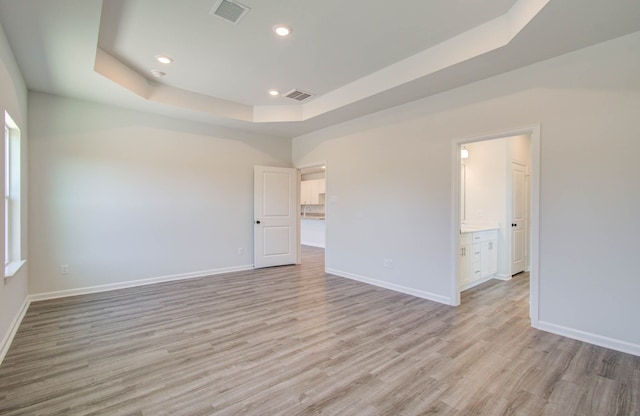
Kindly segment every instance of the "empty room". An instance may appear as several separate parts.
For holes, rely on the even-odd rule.
[[[638,251],[640,188],[635,164],[640,152],[640,1],[531,0],[266,1],[248,0],[0,0],[0,112],[4,125],[4,278],[0,286],[0,415],[603,415],[640,416],[640,269],[633,261]]]

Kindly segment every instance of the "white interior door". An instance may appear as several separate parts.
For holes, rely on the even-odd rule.
[[[512,209],[511,238],[511,275],[519,273],[525,270],[526,230],[525,214],[526,204],[526,188],[525,184],[526,174],[526,168],[521,164],[514,162],[512,164]]]
[[[298,216],[297,212],[298,202],[297,194],[298,174],[297,169],[259,166],[254,166],[254,267],[258,268],[292,264],[297,264]]]

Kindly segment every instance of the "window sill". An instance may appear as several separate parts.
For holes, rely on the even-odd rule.
[[[26,260],[18,260],[20,261],[15,261],[8,263],[5,267],[4,277],[6,279],[15,275],[26,262]]]

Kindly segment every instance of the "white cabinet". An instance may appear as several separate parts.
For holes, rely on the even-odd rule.
[[[497,249],[496,245],[497,241],[497,237],[496,239],[488,241],[481,243],[481,273],[482,277],[486,277],[497,273]]]
[[[307,180],[300,183],[301,185],[300,204],[303,205],[324,204],[324,195],[326,191],[326,179],[315,179],[313,180]]]
[[[301,244],[316,247],[325,248],[325,221],[318,219],[301,219]]]
[[[459,255],[459,282],[461,290],[465,290],[490,279],[497,271],[497,230],[487,230],[461,234],[461,244]]]
[[[311,204],[312,193],[312,189],[311,181],[302,181],[300,184],[300,204],[303,205]]]
[[[472,238],[471,234],[461,234],[461,244],[459,255],[459,283],[462,288],[471,280],[472,272]]]

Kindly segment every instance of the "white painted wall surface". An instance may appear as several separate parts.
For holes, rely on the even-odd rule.
[[[498,226],[498,275],[504,278],[510,277],[510,257],[509,240],[506,233],[510,232],[510,223],[507,225],[507,199],[508,191],[507,187],[508,139],[504,138],[471,143],[465,145],[469,152],[469,158],[464,160],[466,167],[466,225],[485,225]]]
[[[509,139],[509,153],[512,161],[518,162],[527,165],[530,169],[531,153],[531,140],[529,136],[523,135],[521,136],[516,136]]]
[[[39,93],[30,93],[30,126],[31,242],[32,263],[29,290],[35,294],[119,283],[167,276],[204,273],[251,266],[253,261],[253,165],[290,166],[291,140],[251,135],[241,132]],[[69,275],[59,275],[60,264],[69,264]],[[244,254],[238,255],[238,248],[244,248]]]
[[[640,353],[640,304],[636,298],[640,290],[636,236],[640,231],[640,188],[637,184],[637,156],[640,152],[637,120],[640,109],[640,33],[627,36],[421,100],[293,139],[293,158],[296,166],[324,159],[331,168],[331,190],[328,196],[332,232],[328,235],[326,261],[329,269],[435,295],[450,301],[456,256],[453,243],[454,218],[453,141],[541,123],[540,289],[538,325],[547,329]],[[394,269],[383,268],[383,258],[393,259]]]
[[[7,40],[4,31],[0,25],[0,118],[4,124],[4,111],[8,112],[21,129],[22,182],[21,219],[22,225],[21,252],[23,258],[29,258],[27,251],[28,247],[27,232],[28,219],[27,214],[28,207],[27,166],[27,90],[23,79]],[[28,293],[28,273],[29,261],[13,277],[0,281],[0,355],[6,346],[14,321],[20,313]],[[2,179],[0,183],[4,183],[4,169],[0,169],[0,175]],[[4,146],[1,147],[0,160],[4,160]],[[4,203],[0,209],[0,216],[4,219]],[[4,236],[4,221],[0,221],[0,227]],[[0,244],[4,254],[4,238],[2,238]]]

